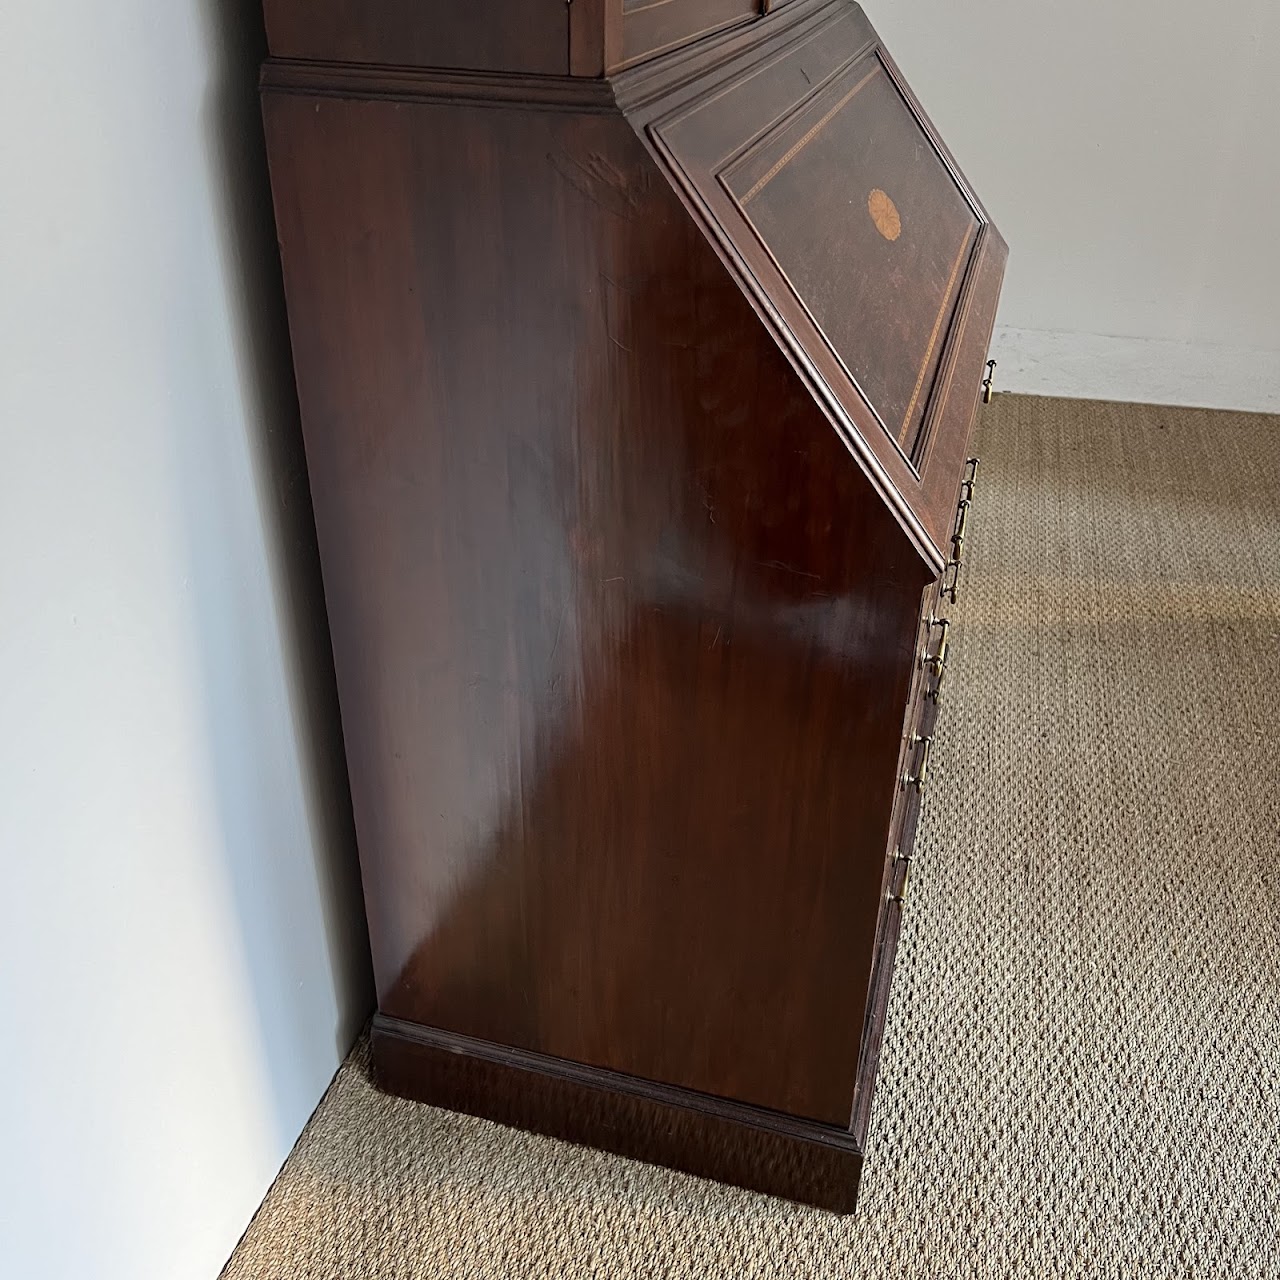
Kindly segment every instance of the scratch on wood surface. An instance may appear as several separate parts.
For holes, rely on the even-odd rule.
[[[821,575],[801,570],[780,561],[771,560],[769,561],[758,561],[757,564],[761,567],[778,569],[795,575],[815,580],[821,580]]]
[[[565,621],[569,607],[569,602],[566,601],[562,609],[552,650],[548,659],[548,666],[554,661],[562,636]]]
[[[560,175],[585,197],[604,210],[624,218],[632,218],[638,213],[649,188],[648,176],[643,172],[639,175],[629,174],[620,169],[601,153],[593,152],[582,158],[563,151],[548,152],[548,159]]]

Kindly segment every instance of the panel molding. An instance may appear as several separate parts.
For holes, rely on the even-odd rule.
[[[989,220],[968,187],[962,182],[934,142],[926,120],[905,94],[902,82],[890,71],[883,48],[873,48],[850,60],[818,85],[793,112],[785,113],[717,170],[715,177],[828,351],[913,475],[919,479],[927,444],[946,395],[939,395],[949,349],[957,348],[967,313],[961,308],[972,286]],[[937,312],[933,331],[919,369],[915,388],[901,425],[891,425],[857,376],[751,216],[748,206],[877,76],[882,74],[894,89],[969,208],[974,224],[965,231]],[[734,181],[742,170],[748,175],[798,128],[809,126],[744,193],[737,190]],[[946,334],[933,379],[925,386],[943,324],[949,315],[959,315],[958,332]],[[925,404],[914,433],[910,429],[923,390]],[[865,61],[872,67],[847,90],[843,80],[859,75]],[[839,89],[846,89],[833,106],[827,102]],[[808,117],[825,108],[822,115],[811,124]]]
[[[378,1013],[372,1024],[373,1076],[378,1087],[395,1094],[562,1139],[844,1213],[854,1211],[863,1155],[859,1141],[847,1130],[613,1072],[411,1023]]]
[[[957,472],[966,443],[955,432],[975,405],[1008,248],[859,7],[795,0],[797,20],[758,58],[755,44],[717,38],[708,51],[708,69],[701,77],[688,77],[688,53],[671,58],[672,67],[626,73],[614,79],[618,102],[789,360],[820,403],[841,438],[885,498],[928,565],[941,573],[954,514]],[[839,355],[755,225],[722,177],[779,127],[816,100],[868,55],[876,58],[904,108],[979,226],[963,265],[950,327],[944,336],[918,430],[907,451]],[[754,103],[733,129],[718,125],[705,153],[688,136],[696,115],[727,110],[726,101],[766,73],[774,74],[787,62],[797,67],[806,86],[792,85],[793,95]],[[972,400],[967,410],[951,387],[966,369],[971,377]],[[800,65],[799,58],[812,47],[818,66]],[[656,98],[652,90],[663,84],[673,86],[667,97]],[[717,58],[720,44],[733,56]]]
[[[617,113],[611,85],[606,81],[571,77],[390,67],[274,58],[265,61],[259,78],[262,91],[329,97],[569,111],[577,113]]]

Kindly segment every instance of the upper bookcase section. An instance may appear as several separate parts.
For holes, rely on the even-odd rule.
[[[741,24],[753,22],[789,0],[370,0],[265,0],[264,6],[271,54],[278,58],[548,75],[601,76]]]

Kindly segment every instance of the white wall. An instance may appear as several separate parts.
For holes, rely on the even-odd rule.
[[[67,0],[5,6],[0,22],[0,1021],[0,1270],[11,1276],[178,1280],[216,1275],[366,1014],[370,996],[333,695],[288,375],[255,103],[256,5],[195,0]]]
[[[1002,386],[1020,390],[1280,410],[1280,9],[1272,0],[1241,0],[1212,7],[1183,0],[1075,0],[1068,4],[1034,4],[1021,0],[865,0],[863,5],[1011,243],[1011,260],[996,346]]]

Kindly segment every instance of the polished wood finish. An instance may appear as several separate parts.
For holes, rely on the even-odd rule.
[[[621,45],[617,61],[609,60],[609,70],[616,70],[757,17],[762,11],[761,0],[621,0]]]
[[[926,591],[915,648],[912,685],[896,774],[896,794],[880,896],[880,917],[863,1028],[857,1087],[850,1131],[860,1144],[866,1140],[877,1075],[894,962],[910,880],[909,876],[923,793],[906,780],[917,771],[920,747],[917,739],[930,737],[935,731],[942,675],[925,666],[924,659],[938,648],[932,639],[931,620],[944,613],[936,582]]]
[[[374,1018],[372,1041],[375,1082],[391,1092],[559,1138],[567,1134],[598,1148],[843,1213],[854,1210],[862,1156],[859,1144],[849,1132],[626,1077],[406,1023],[380,1014]]]
[[[264,0],[269,46],[273,57],[429,68],[459,68],[533,74],[598,76],[762,16],[762,0],[551,0],[487,0],[482,4],[425,4],[420,0]]]
[[[972,420],[1007,249],[857,5],[797,3],[731,37],[714,66],[699,77],[688,74],[705,56],[696,49],[617,78],[620,101],[756,296],[761,314],[875,477],[930,561],[942,567]],[[877,231],[869,202],[877,191],[894,200],[903,228],[893,241]],[[768,37],[769,25],[786,31],[786,41]]]
[[[425,3],[421,0],[263,0],[269,47],[273,57],[404,66],[478,69],[549,75],[568,75],[568,6],[553,0],[487,0],[483,3]]]
[[[907,775],[929,679],[917,656],[947,546],[1005,250],[854,4],[795,0],[783,9],[607,79],[375,66],[357,41],[339,67],[276,58],[264,70],[264,118],[381,1010],[374,1050],[379,1078],[400,1092],[835,1208],[852,1206],[900,910],[894,896],[917,809]],[[690,31],[709,10],[672,0]]]
[[[880,873],[918,601],[927,574],[826,421],[621,117],[277,96],[267,106],[275,161],[281,236],[366,879],[415,889],[369,903],[382,1010],[413,1021],[844,1125],[850,1112],[863,996],[847,980],[870,965],[876,906],[863,887]],[[458,197],[417,205],[380,179],[405,173]],[[758,1040],[788,1045],[782,1060],[736,1051]],[[882,566],[877,582],[860,581],[864,555]]]

